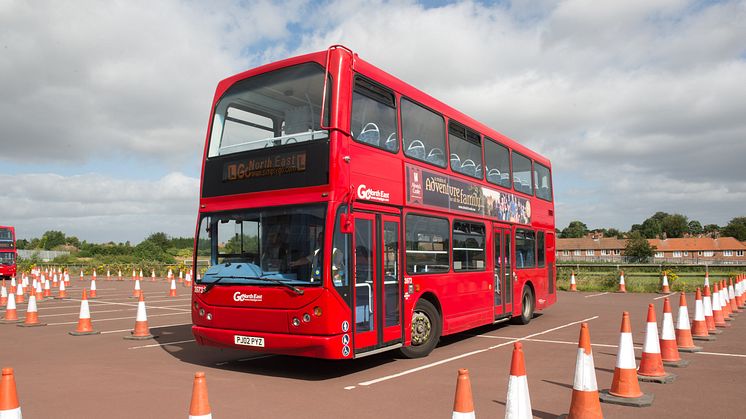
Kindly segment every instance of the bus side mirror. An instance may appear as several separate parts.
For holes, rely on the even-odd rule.
[[[340,231],[344,234],[352,234],[354,231],[354,214],[342,213],[340,221]]]

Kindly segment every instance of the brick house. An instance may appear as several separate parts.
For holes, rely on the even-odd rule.
[[[652,263],[711,263],[734,264],[746,264],[746,244],[731,237],[722,237],[717,239],[709,238],[683,238],[661,239],[648,239],[649,243],[656,248]],[[626,243],[625,239],[584,237],[576,239],[557,239],[557,261],[565,261],[623,262],[624,250]]]

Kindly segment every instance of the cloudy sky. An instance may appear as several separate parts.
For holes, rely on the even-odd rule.
[[[558,228],[578,218],[592,227],[628,228],[658,211],[682,213],[705,224],[723,224],[746,211],[746,1],[662,0],[553,0],[480,2],[347,0],[326,2],[304,1],[46,1],[0,0],[0,224],[16,225],[20,238],[33,238],[52,228],[91,241],[139,241],[156,230],[183,237],[193,234],[196,215],[200,161],[214,88],[221,78],[265,63],[341,43],[355,50],[361,57],[551,158],[553,165]]]

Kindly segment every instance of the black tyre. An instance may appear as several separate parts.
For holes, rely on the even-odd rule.
[[[400,351],[405,358],[418,358],[426,356],[434,349],[438,342],[442,331],[442,324],[440,316],[436,308],[428,301],[424,299],[420,299],[416,304],[412,319],[412,337],[410,346],[401,348]]]
[[[525,325],[529,323],[533,317],[535,308],[535,302],[534,295],[532,290],[529,286],[525,286],[523,290],[521,301],[522,304],[521,315],[513,319],[514,323],[518,324]]]

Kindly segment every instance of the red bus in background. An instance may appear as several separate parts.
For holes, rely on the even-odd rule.
[[[14,227],[8,226],[0,226],[0,279],[14,277],[16,274],[16,264],[17,254]]]
[[[340,45],[328,50],[283,60],[232,76],[219,83],[213,101],[204,154],[194,258],[209,257],[210,266],[194,284],[192,306],[193,334],[199,344],[281,354],[336,359],[351,359],[393,349],[408,357],[426,356],[442,336],[510,319],[527,324],[535,312],[555,303],[555,225],[550,160],[379,69]]]

